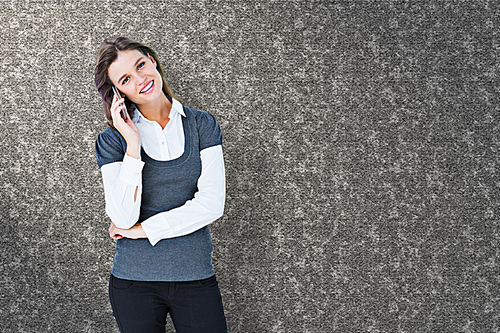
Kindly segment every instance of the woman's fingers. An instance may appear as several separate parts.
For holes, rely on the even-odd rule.
[[[121,238],[123,238],[123,236],[118,233],[118,229],[113,222],[111,222],[111,226],[109,228],[109,236],[115,240],[117,240]]]
[[[116,123],[116,113],[117,99],[116,94],[113,98],[112,103],[110,109],[112,118],[114,123]]]
[[[109,232],[110,237],[113,237],[114,233],[114,228],[116,228],[113,222],[111,222],[111,224],[108,230]]]
[[[125,98],[117,99],[117,96],[113,96],[113,101],[111,106],[111,110],[113,121],[114,123],[119,118],[123,120],[123,118],[121,118],[121,114],[122,110],[127,110],[126,109],[125,102]],[[125,111],[126,116],[128,119],[128,113]]]
[[[114,237],[117,233],[118,229],[112,221],[111,224],[109,228],[109,233],[111,237]]]
[[[111,224],[109,228],[109,231],[110,237],[116,240],[123,238],[123,236],[118,233],[119,231],[119,227],[118,229],[112,221]]]

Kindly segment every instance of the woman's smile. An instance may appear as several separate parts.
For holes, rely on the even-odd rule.
[[[147,94],[151,93],[154,89],[154,80],[151,80],[146,84],[140,92],[140,94]]]

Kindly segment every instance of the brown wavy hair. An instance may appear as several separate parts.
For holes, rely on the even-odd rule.
[[[104,40],[100,46],[97,54],[96,65],[94,71],[94,83],[103,102],[103,106],[108,126],[114,128],[110,109],[114,94],[112,88],[113,84],[110,79],[108,73],[109,66],[117,59],[119,51],[137,50],[146,56],[151,55],[157,63],[157,70],[162,77],[164,94],[168,97],[174,98],[183,103],[173,92],[170,86],[167,82],[157,54],[153,49],[146,45],[123,36],[114,36]],[[134,110],[132,107],[132,102],[125,96],[125,103],[129,114],[132,119]]]

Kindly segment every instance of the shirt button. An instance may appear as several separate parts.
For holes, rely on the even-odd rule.
[[[162,141],[162,145],[166,144],[164,143],[166,142]]]

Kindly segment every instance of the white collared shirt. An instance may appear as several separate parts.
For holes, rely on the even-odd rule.
[[[146,153],[151,157],[156,160],[166,161],[175,159],[181,156],[184,150],[184,133],[182,123],[182,117],[185,117],[182,105],[179,101],[172,99],[172,107],[169,116],[170,119],[164,129],[155,121],[151,121],[144,117],[140,111],[136,108],[134,115],[133,120],[139,130],[141,139],[141,144]]]
[[[221,145],[205,148],[200,153],[202,165],[202,171],[197,183],[198,189],[193,199],[187,201],[184,205],[165,212],[159,213],[145,220],[141,224],[151,244],[155,245],[160,239],[182,236],[195,231],[207,225],[222,216],[225,198],[225,171]],[[123,229],[131,228],[138,220],[140,213],[140,209],[142,189],[142,169],[145,163],[126,154],[123,161],[106,164],[101,167],[105,192],[106,212],[116,226]],[[184,132],[181,118],[185,116],[181,103],[172,98],[172,107],[169,115],[170,119],[164,129],[155,121],[151,121],[145,118],[136,107],[133,120],[139,130],[142,148],[152,159],[164,161],[176,159],[184,153]],[[133,199],[137,188],[136,200]]]

